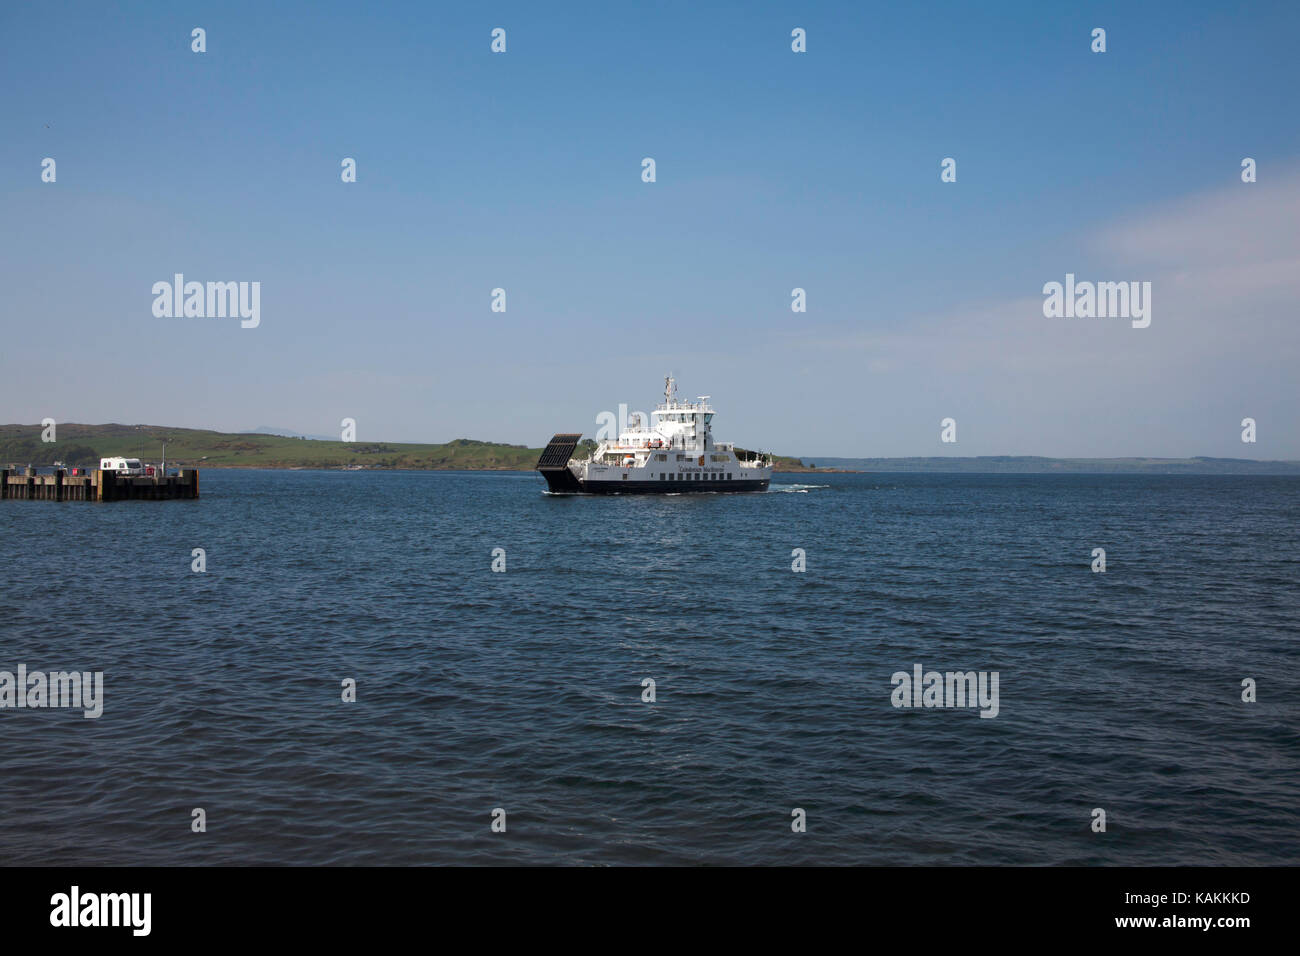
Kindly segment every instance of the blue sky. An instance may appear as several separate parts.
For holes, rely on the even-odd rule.
[[[269,425],[331,435],[351,416],[360,439],[430,441],[467,437],[540,445],[556,430],[595,431],[595,415],[622,402],[649,409],[672,370],[685,393],[713,395],[719,437],[802,455],[1012,454],[1300,457],[1294,314],[1300,270],[1300,124],[1295,123],[1300,4],[890,4],[313,4],[8,4],[0,8],[0,271],[6,290],[0,351],[0,421],[142,422],[237,430]],[[1153,281],[1153,324],[1043,318],[1041,286],[1070,272],[1087,279]],[[263,319],[256,330],[227,319],[154,318],[151,285],[178,272],[198,281],[261,281]],[[940,418],[958,420],[958,443],[940,444]],[[1258,444],[1239,442],[1244,416],[1259,421]],[[1259,162],[1259,182],[1240,182],[1242,157]],[[957,159],[958,182],[940,183],[939,161]],[[358,182],[340,182],[341,158],[357,159]],[[808,53],[790,52],[792,28],[807,29]],[[793,287],[807,289],[808,313],[790,312]],[[492,28],[507,30],[507,53],[489,52]],[[207,30],[207,53],[190,52],[191,28]],[[506,288],[507,313],[489,311],[492,288]],[[1091,29],[1107,29],[1107,53],[1091,53]],[[41,159],[57,160],[57,183],[40,182]],[[640,181],[644,156],[656,158],[657,183]]]

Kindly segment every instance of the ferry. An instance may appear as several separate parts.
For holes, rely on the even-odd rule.
[[[650,415],[648,424],[636,413],[614,440],[600,441],[587,459],[572,460],[582,433],[556,433],[535,465],[553,494],[610,494],[758,492],[769,488],[773,465],[772,455],[738,450],[729,442],[715,442],[710,431],[714,412],[705,395],[692,402],[677,399],[675,381],[670,375],[665,382],[664,400]]]

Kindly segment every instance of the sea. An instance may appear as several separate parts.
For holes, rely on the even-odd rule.
[[[777,474],[768,493],[606,497],[550,496],[536,473],[204,470],[198,501],[91,503],[0,501],[0,670],[102,672],[101,716],[73,707],[0,707],[0,845],[6,865],[422,864],[731,865],[1294,865],[1300,846],[1300,478],[1258,476]],[[948,692],[947,673],[997,677],[996,713]],[[930,706],[898,679],[918,673],[944,677]]]

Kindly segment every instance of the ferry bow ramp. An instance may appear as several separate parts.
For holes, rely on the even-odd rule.
[[[558,433],[553,436],[540,457],[536,467],[546,480],[550,491],[562,493],[576,493],[582,490],[578,481],[567,465],[581,437],[581,433]]]

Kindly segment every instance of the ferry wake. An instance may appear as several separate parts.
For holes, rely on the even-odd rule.
[[[634,415],[617,439],[600,441],[588,459],[571,460],[582,433],[560,433],[553,436],[536,465],[552,493],[567,494],[706,493],[767,491],[774,463],[770,455],[738,451],[731,442],[715,442],[710,429],[714,413],[705,395],[692,402],[678,401],[673,377],[665,381],[664,399],[650,415],[648,427],[641,415]]]

